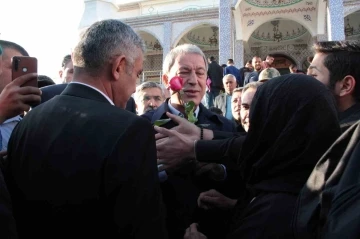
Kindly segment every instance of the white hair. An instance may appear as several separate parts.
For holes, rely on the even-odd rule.
[[[198,46],[191,44],[182,44],[184,45],[180,45],[171,50],[166,56],[163,65],[163,74],[168,74],[170,71],[175,62],[175,60],[179,55],[190,54],[197,54],[201,56],[202,56],[203,59],[205,64],[206,70],[208,69],[208,63],[205,56],[203,52]]]

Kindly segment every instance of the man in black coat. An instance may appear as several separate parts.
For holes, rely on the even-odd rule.
[[[153,123],[161,119],[168,119],[167,112],[186,117],[183,102],[194,102],[195,107],[194,114],[197,119],[196,125],[209,129],[218,130],[229,132],[236,132],[234,123],[222,116],[215,114],[204,107],[201,102],[206,90],[207,66],[206,58],[203,52],[197,46],[189,44],[184,44],[173,49],[166,57],[164,61],[163,74],[163,83],[168,89],[171,80],[175,75],[183,78],[182,95],[171,90],[172,96],[155,110],[146,112],[142,117],[146,118]],[[167,208],[167,226],[169,233],[169,237],[173,239],[183,238],[186,228],[196,218],[197,198],[201,191],[222,183],[226,178],[226,170],[224,166],[220,164],[202,164],[195,161],[162,171],[161,166],[161,161],[159,161],[160,178],[164,201]],[[161,126],[169,129],[177,126],[173,120]]]
[[[212,55],[208,60],[208,67],[207,74],[211,81],[210,88],[206,93],[206,99],[207,107],[209,108],[214,105],[214,101],[217,95],[218,96],[219,95],[221,90],[223,90],[223,85],[222,80],[224,73],[224,69],[216,62],[214,57]]]
[[[127,101],[136,88],[136,81],[142,70],[144,49],[142,40],[129,26],[118,20],[104,20],[91,25],[82,36],[73,53],[74,79],[61,94],[45,104],[41,104],[29,112],[13,131],[8,148],[8,170],[5,177],[13,202],[14,216],[16,220],[19,238],[64,238],[68,237],[81,238],[168,238],[164,224],[164,215],[156,165],[156,153],[153,129],[148,121],[124,110]]]

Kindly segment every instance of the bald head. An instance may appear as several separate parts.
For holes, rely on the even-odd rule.
[[[233,90],[236,88],[236,78],[235,76],[231,74],[228,74],[223,77],[223,83],[225,91],[227,94],[232,95]]]

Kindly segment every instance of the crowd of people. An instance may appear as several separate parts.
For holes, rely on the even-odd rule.
[[[12,79],[12,56],[30,56],[24,48],[13,42],[0,40],[0,169],[0,234],[2,238],[63,238],[67,237],[205,239],[236,238],[357,238],[360,234],[358,227],[359,178],[358,173],[360,102],[360,41],[336,41],[318,42],[314,44],[314,55],[306,75],[293,65],[289,66],[290,73],[282,75],[273,67],[274,57],[269,54],[264,61],[257,55],[242,68],[238,69],[231,58],[223,68],[213,57],[207,58],[198,46],[190,44],[178,45],[169,52],[163,62],[162,84],[151,82],[136,83],[142,72],[145,50],[143,41],[130,27],[119,20],[109,19],[96,22],[85,31],[71,54],[64,57],[59,75],[64,83],[56,84],[48,78],[32,73]],[[173,79],[181,79],[181,90],[175,90],[172,86]],[[38,87],[23,85],[38,77]],[[189,122],[189,103],[194,105],[191,115],[197,122]]]

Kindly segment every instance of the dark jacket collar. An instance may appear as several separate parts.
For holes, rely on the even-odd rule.
[[[355,123],[359,120],[360,120],[360,103],[357,103],[355,104],[346,110],[338,114],[340,123],[340,127],[341,127],[343,131],[345,127],[347,130],[347,128]]]
[[[110,104],[110,103],[102,94],[95,90],[85,85],[79,84],[73,83],[75,84],[69,84],[61,94],[62,95],[66,95],[83,98],[87,99],[94,100],[101,102]]]

